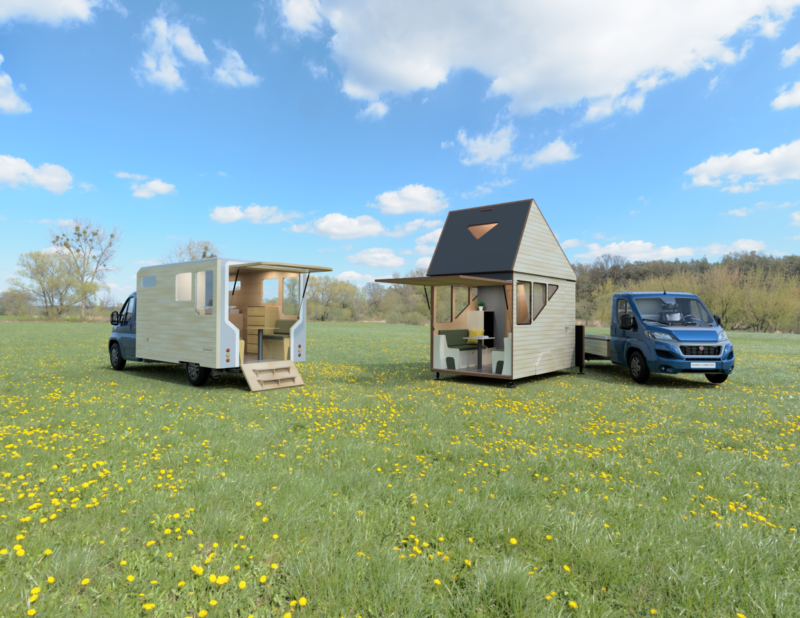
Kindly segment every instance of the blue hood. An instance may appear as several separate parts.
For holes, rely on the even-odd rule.
[[[680,328],[672,327],[668,331],[680,341],[695,342],[718,342],[718,329],[714,328],[704,328],[700,329],[692,328]]]

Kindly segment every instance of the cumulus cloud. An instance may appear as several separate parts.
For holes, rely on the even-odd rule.
[[[148,176],[123,172],[115,172],[115,176],[119,178],[135,180],[130,186],[134,197],[149,199],[157,195],[164,195],[170,193],[175,190],[175,185],[164,182],[160,179],[154,179],[147,182],[140,182],[146,180]]]
[[[790,214],[792,219],[791,225],[800,226],[800,212],[794,212]]]
[[[24,159],[0,154],[0,185],[7,184],[12,187],[23,185],[37,186],[56,194],[61,194],[71,188],[72,176],[65,168],[59,165],[44,163],[38,167],[34,167]]]
[[[93,9],[106,7],[111,8],[127,17],[127,10],[116,0],[7,0],[0,3],[0,23],[11,21],[23,21],[40,22],[55,26],[71,22],[88,22],[94,17]]]
[[[744,207],[739,209],[732,209],[722,215],[734,216],[741,217],[745,217],[754,210]]]
[[[492,193],[495,188],[499,188],[507,186],[514,182],[514,180],[506,178],[502,178],[501,180],[483,183],[477,186],[471,191],[465,192],[461,194],[462,198],[467,199],[475,197],[480,197]]]
[[[169,92],[185,88],[185,84],[178,69],[183,66],[178,56],[189,62],[204,65],[208,64],[208,60],[201,46],[195,41],[187,27],[179,23],[169,23],[164,15],[159,14],[148,22],[144,32],[144,38],[147,43],[147,47],[143,53],[141,63],[137,73],[140,77],[153,84],[162,87]]]
[[[272,224],[286,221],[301,216],[299,213],[293,212],[286,213],[277,207],[273,206],[260,206],[256,204],[252,204],[245,208],[238,206],[226,206],[228,207],[217,206],[209,215],[211,219],[220,223],[230,223],[244,219],[255,224]]]
[[[795,82],[791,88],[784,87],[780,92],[780,93],[771,103],[771,105],[774,109],[779,110],[800,106],[800,82]]]
[[[361,251],[353,255],[347,256],[347,259],[356,264],[360,264],[373,267],[395,268],[404,265],[404,259],[394,253],[393,249],[383,248],[369,248]]]
[[[422,255],[433,254],[434,251],[440,237],[443,228],[438,228],[417,238],[416,241],[415,252]]]
[[[413,0],[377,3],[366,0],[281,0],[285,26],[299,33],[320,33],[326,23],[332,32],[328,46],[344,72],[343,91],[352,98],[374,102],[389,93],[402,94],[439,87],[456,71],[473,70],[491,80],[488,95],[508,97],[513,113],[534,113],[545,108],[586,107],[588,119],[596,119],[621,110],[638,111],[649,91],[671,80],[684,77],[693,71],[736,62],[743,56],[739,34],[776,37],[798,0],[677,0],[665,3],[632,3],[628,0],[611,0],[603,3],[502,0],[462,0],[455,11],[450,0]]]
[[[351,239],[379,235],[385,231],[382,225],[377,220],[370,216],[364,215],[352,218],[339,213],[331,213],[310,223],[299,225],[292,225],[290,229],[294,232],[308,232],[336,239]]]
[[[800,43],[799,43],[788,49],[783,49],[781,57],[781,65],[784,67],[788,67],[795,63],[800,56]]]
[[[314,78],[317,79],[321,78],[326,77],[328,73],[328,69],[324,66],[318,64],[313,61],[307,61],[306,65]]]
[[[403,224],[395,226],[393,231],[389,231],[385,232],[385,235],[391,237],[402,237],[417,231],[422,227],[429,228],[433,228],[442,224],[442,221],[438,220],[415,219],[413,221]]]
[[[72,219],[67,219],[59,218],[57,219],[43,219],[36,222],[43,225],[73,226],[74,222]]]
[[[29,104],[24,101],[17,93],[14,88],[12,79],[7,73],[0,71],[0,112],[10,114],[27,113],[31,111]],[[4,62],[4,57],[0,53],[0,64]]]
[[[523,166],[530,169],[542,165],[568,161],[575,159],[579,156],[574,152],[573,147],[565,142],[560,137],[545,146],[540,150],[533,154],[528,156],[523,159]]]
[[[466,165],[480,164],[495,165],[512,152],[512,143],[518,133],[512,123],[502,127],[496,128],[487,134],[469,138],[463,129],[459,130],[456,140],[462,145],[462,154],[460,161]]]
[[[716,255],[723,255],[735,252],[749,252],[754,251],[759,252],[764,250],[766,246],[764,242],[750,239],[740,239],[729,244],[719,243],[714,243],[698,250],[699,254],[715,256]]]
[[[800,139],[788,144],[779,146],[768,152],[761,153],[758,148],[738,151],[732,155],[727,154],[709,157],[707,160],[685,172],[692,176],[692,186],[722,186],[722,190],[734,193],[744,193],[757,190],[763,185],[773,185],[788,180],[800,180]],[[741,183],[742,178],[755,177],[755,179]]]
[[[380,101],[374,101],[358,113],[359,118],[374,120],[380,119],[387,114],[389,110],[388,105]]]
[[[631,261],[646,260],[670,260],[681,257],[691,257],[695,250],[689,247],[675,248],[667,246],[657,247],[654,243],[637,240],[631,241],[613,242],[603,246],[597,243],[588,243],[586,252],[576,255],[577,259],[592,260],[605,254],[620,255]]]
[[[422,268],[427,269],[430,265],[430,264],[432,257],[427,256],[419,258],[416,262],[415,265],[416,268]]]
[[[412,184],[395,191],[388,191],[376,196],[376,203],[368,206],[379,208],[382,214],[405,214],[418,212],[431,214],[439,211],[447,207],[448,201],[443,192],[423,185]]]
[[[565,249],[570,248],[578,247],[584,245],[583,241],[576,239],[568,239],[561,243],[561,247]]]
[[[367,274],[363,274],[353,271],[347,271],[335,276],[336,279],[353,283],[361,287],[366,284],[375,281],[375,277]]]
[[[214,79],[221,84],[233,87],[242,87],[258,85],[262,78],[253,74],[247,67],[240,55],[236,50],[227,47],[218,42],[215,42],[216,46],[225,54],[219,67],[214,70]]]

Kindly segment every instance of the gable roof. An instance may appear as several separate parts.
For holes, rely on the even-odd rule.
[[[514,270],[514,265],[533,200],[519,201],[454,211],[449,212],[427,272],[428,276],[509,272]],[[475,228],[476,234],[470,231],[470,226],[487,226]],[[497,224],[489,229],[488,224]]]

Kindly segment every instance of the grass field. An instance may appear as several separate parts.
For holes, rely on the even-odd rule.
[[[240,376],[193,389],[178,366],[129,364],[124,372],[111,371],[106,352],[107,324],[0,323],[0,616],[173,616],[177,617],[316,616],[800,616],[800,574],[798,449],[800,336],[732,334],[737,356],[736,370],[727,383],[715,387],[700,377],[655,377],[644,387],[632,382],[624,369],[592,362],[583,376],[573,371],[522,381],[512,391],[495,382],[457,378],[434,382],[428,368],[427,328],[373,324],[310,324],[309,361],[299,366],[306,387],[252,394]]]

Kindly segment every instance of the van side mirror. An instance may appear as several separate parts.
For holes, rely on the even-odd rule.
[[[620,323],[620,328],[624,330],[629,330],[633,328],[633,320],[631,314],[625,314],[620,317],[619,321]]]
[[[721,326],[721,318],[719,315],[715,314],[714,313],[713,317],[715,321],[718,326]]]
[[[110,319],[110,324],[114,326],[119,325],[119,315],[117,311],[113,311],[111,314]]]

